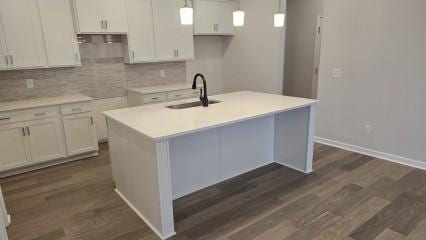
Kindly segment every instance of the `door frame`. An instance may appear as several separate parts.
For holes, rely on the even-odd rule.
[[[319,74],[320,61],[321,51],[321,44],[322,40],[323,26],[324,26],[323,21],[325,17],[321,15],[317,16],[316,32],[315,37],[315,47],[313,71],[312,83],[311,92],[311,98],[316,99],[317,99],[318,84]]]

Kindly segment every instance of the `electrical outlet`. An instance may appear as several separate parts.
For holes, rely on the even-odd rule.
[[[371,125],[366,124],[364,127],[364,133],[368,135],[371,135],[373,130],[373,126]]]
[[[341,78],[342,74],[342,69],[337,68],[333,68],[331,72],[332,77],[335,78]]]
[[[32,88],[36,87],[34,85],[34,80],[32,79],[27,79],[25,80],[26,82],[26,87],[31,89]]]
[[[165,78],[165,71],[163,68],[161,71],[160,69],[160,74],[161,78]]]

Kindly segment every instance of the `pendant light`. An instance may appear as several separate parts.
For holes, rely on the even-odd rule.
[[[279,8],[277,13],[275,14],[274,15],[274,26],[277,27],[284,27],[285,21],[285,12],[284,14],[281,10],[281,0],[279,0]]]
[[[238,8],[237,10],[233,12],[233,25],[237,27],[245,26],[244,25],[245,12],[240,9],[240,1],[238,1]]]
[[[184,25],[192,25],[193,23],[193,8],[188,5],[187,0],[185,0],[185,3],[183,7],[181,8],[180,9],[180,16],[181,24]]]

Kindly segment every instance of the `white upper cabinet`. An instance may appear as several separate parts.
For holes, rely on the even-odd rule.
[[[128,49],[128,54],[126,54],[126,62],[131,63],[147,62],[151,62],[155,61],[155,49],[154,34],[152,12],[152,7],[151,0],[128,0],[126,1],[128,24],[128,32],[127,39]]]
[[[125,5],[125,0],[74,0],[75,5],[76,19],[77,28],[79,33],[101,33],[122,34],[127,32],[126,10]]]
[[[154,24],[154,28],[156,48],[156,56],[158,61],[170,61],[192,59],[194,58],[193,33],[193,27],[190,25],[180,25],[180,14],[179,10],[184,4],[184,0],[152,0],[152,4]]]
[[[56,66],[67,66],[80,65],[79,49],[77,42],[76,35],[74,31],[71,8],[68,0],[38,0],[39,8],[43,31],[46,49],[46,52],[49,66],[53,67]]]
[[[236,8],[236,5],[234,1],[220,0],[195,0],[195,34],[202,35],[233,35],[235,31],[233,24],[233,12]]]
[[[9,69],[29,68],[33,68],[46,66],[46,58],[44,50],[42,33],[39,14],[38,14],[36,2],[33,0],[0,0],[0,23],[3,29],[2,34],[0,35],[2,46],[1,45],[4,62],[7,57],[7,64]]]

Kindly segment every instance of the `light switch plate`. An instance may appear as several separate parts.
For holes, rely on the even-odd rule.
[[[26,84],[27,88],[34,88],[35,87],[34,84],[34,80],[32,79],[26,79]]]
[[[333,78],[341,78],[342,74],[342,69],[337,68],[333,68],[331,74]]]

